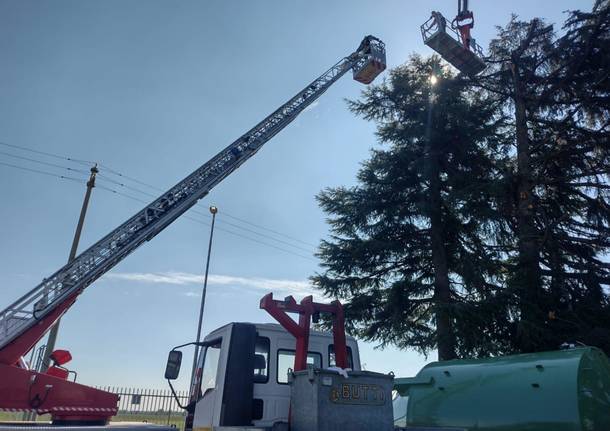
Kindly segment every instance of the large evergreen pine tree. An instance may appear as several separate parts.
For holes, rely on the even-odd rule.
[[[358,184],[350,188],[342,187],[324,190],[318,197],[321,206],[329,215],[333,236],[322,244],[319,253],[326,271],[313,277],[314,283],[328,294],[346,300],[346,314],[352,330],[364,339],[414,348],[425,353],[437,347],[440,360],[465,355],[503,352],[507,347],[509,316],[499,300],[498,280],[502,278],[501,254],[487,244],[485,239],[505,230],[489,195],[494,190],[498,175],[490,154],[501,147],[503,117],[498,117],[499,107],[469,90],[467,81],[438,68],[439,58],[422,59],[414,56],[407,64],[392,71],[388,82],[369,88],[362,99],[351,103],[352,110],[366,119],[375,121],[381,147],[375,149],[358,174]],[[435,70],[439,81],[434,86],[429,78]]]
[[[592,12],[571,12],[559,35],[539,18],[525,23],[514,17],[490,45],[489,69],[474,80],[444,72],[436,88],[427,80],[439,60],[414,57],[406,65],[391,72],[388,82],[367,89],[362,100],[350,103],[354,112],[377,123],[380,147],[374,150],[359,172],[356,187],[327,189],[318,196],[321,206],[328,213],[333,236],[321,244],[320,254],[325,271],[312,279],[325,293],[344,299],[352,330],[362,338],[427,352],[436,347],[442,360],[459,356],[547,350],[559,347],[564,342],[580,342],[598,346],[610,353],[610,182],[610,0],[598,0]]]
[[[499,99],[507,101],[514,124],[509,132],[516,138],[507,150],[515,162],[507,166],[505,216],[513,233],[504,244],[510,276],[507,293],[513,297],[516,329],[512,343],[517,351],[533,351],[557,348],[563,342],[581,342],[600,346],[610,351],[610,322],[608,306],[609,264],[604,258],[610,246],[609,233],[610,216],[608,175],[610,171],[609,91],[610,25],[608,2],[599,2],[592,13],[571,12],[561,38],[555,35],[552,28],[538,19],[523,23],[514,18],[491,45],[492,68],[478,83]]]

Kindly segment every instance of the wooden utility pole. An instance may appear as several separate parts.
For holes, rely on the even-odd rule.
[[[68,263],[72,262],[76,256],[76,254],[89,202],[92,190],[95,186],[96,175],[99,171],[96,164],[91,169],[90,178],[86,184],[87,188],[73,240],[68,260]],[[50,367],[50,356],[55,348],[59,327],[60,321],[59,319],[50,330],[44,354],[40,372],[44,372]]]

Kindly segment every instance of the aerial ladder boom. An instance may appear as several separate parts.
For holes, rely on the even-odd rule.
[[[214,157],[111,232],[9,306],[0,313],[0,365],[15,365],[24,354],[28,352],[53,324],[73,304],[80,293],[145,242],[150,240],[210,192],[210,190],[260,150],[262,146],[291,122],[349,70],[353,71],[354,79],[367,84],[385,69],[385,48],[383,42],[372,36],[367,36],[355,52],[342,59],[259,123],[220,152]]]

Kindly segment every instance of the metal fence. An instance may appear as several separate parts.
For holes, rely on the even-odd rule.
[[[120,396],[118,414],[111,420],[119,422],[121,421],[144,422],[168,425],[173,425],[180,429],[184,427],[185,411],[180,407],[169,389],[160,390],[156,389],[126,388],[105,386],[99,386],[96,388],[106,391],[114,393]],[[182,405],[188,404],[188,391],[176,391],[176,394]]]

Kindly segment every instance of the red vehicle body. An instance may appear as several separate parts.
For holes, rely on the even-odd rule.
[[[50,414],[54,424],[106,424],[112,416],[117,414],[118,395],[69,381],[69,371],[62,366],[73,358],[67,350],[56,350],[52,356],[54,363],[44,374],[28,369],[22,358],[44,335],[47,330],[56,322],[75,301],[80,292],[78,292],[68,298],[59,306],[6,346],[0,350],[0,405],[4,411],[32,411],[38,414]]]

